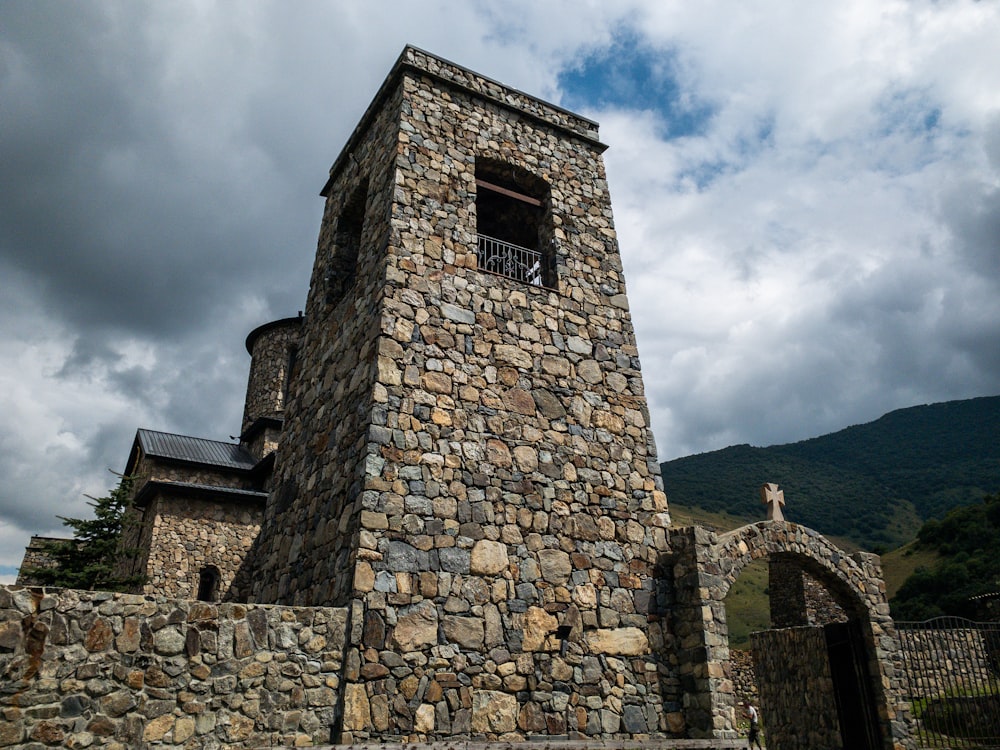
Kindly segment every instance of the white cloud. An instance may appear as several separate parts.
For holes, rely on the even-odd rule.
[[[665,51],[681,51],[681,87],[712,103],[713,113],[700,133],[668,142],[661,137],[667,127],[652,112],[594,112],[612,149],[606,154],[643,362],[656,379],[646,378],[662,458],[715,448],[737,441],[782,442],[825,432],[914,402],[980,395],[998,390],[996,360],[982,353],[996,350],[997,264],[976,263],[984,278],[969,275],[969,260],[996,257],[997,168],[988,161],[1000,81],[985,45],[1000,29],[996,8],[975,4],[852,3],[833,6],[745,3],[727,17],[711,4],[660,4],[651,10],[642,27]]]

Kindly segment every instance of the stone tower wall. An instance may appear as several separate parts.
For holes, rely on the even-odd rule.
[[[284,410],[291,350],[299,345],[302,318],[289,318],[268,323],[254,330],[247,338],[247,347],[251,357],[242,427],[244,433],[256,419],[263,417],[282,417]]]
[[[278,464],[279,482],[271,497],[260,546],[257,600],[291,604],[350,604],[355,625],[347,665],[342,741],[408,737],[564,735],[634,735],[661,731],[660,629],[648,619],[657,551],[665,548],[668,520],[648,418],[596,125],[408,47],[332,171],[304,327],[301,375],[288,408]],[[547,185],[546,234],[556,239],[555,278],[550,289],[527,285],[477,269],[476,166],[480,159],[513,166]],[[351,285],[343,284],[344,260],[364,184],[367,188],[356,271]]]
[[[647,618],[656,550],[665,548],[666,502],[661,492],[601,157],[603,146],[480,96],[430,76],[404,76],[404,112],[397,163],[397,195],[386,277],[397,283],[387,290],[376,401],[380,427],[371,431],[354,593],[368,629],[358,648],[361,688],[352,693],[358,713],[345,712],[345,727],[355,741],[384,736],[579,734],[632,735],[661,730],[658,663],[649,639],[662,640]],[[547,182],[557,248],[555,289],[530,286],[476,269],[476,161],[483,158],[509,163]],[[440,688],[404,701],[389,700],[408,680],[429,679]],[[456,665],[482,664],[482,673],[455,675]],[[471,688],[471,707],[460,702],[462,687]]]
[[[352,158],[337,168],[325,193],[327,198],[311,280],[298,360],[299,371],[292,384],[271,493],[260,538],[252,554],[252,599],[268,603],[327,604],[347,602],[353,577],[353,551],[357,548],[361,479],[367,455],[368,431],[378,417],[372,415],[372,391],[377,375],[384,290],[389,206],[396,188],[394,163],[400,104],[399,92],[389,92],[382,106],[354,132]],[[345,286],[341,264],[342,248],[338,235],[342,216],[365,184],[368,188],[354,280]]]

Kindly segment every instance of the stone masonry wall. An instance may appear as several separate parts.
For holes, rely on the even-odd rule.
[[[734,689],[735,700],[737,706],[747,702],[759,707],[759,697],[753,657],[750,651],[744,650],[730,650],[730,671]],[[747,722],[741,720],[741,713],[737,710],[737,723],[741,726]]]
[[[972,694],[983,685],[994,679],[995,667],[982,632],[974,628],[931,629],[918,627],[902,629],[898,633],[906,653],[906,668],[911,692],[916,696],[934,698],[952,691],[965,690]]]
[[[824,633],[821,628],[799,627],[753,633],[751,637],[761,691],[760,702],[768,708],[761,718],[768,750],[797,750],[804,747],[813,750],[841,750],[842,744],[837,708]],[[802,696],[808,696],[808,711],[802,711]]]
[[[279,417],[283,414],[291,350],[299,346],[302,318],[289,318],[264,325],[252,332],[248,338],[251,360],[242,426],[242,431],[246,431],[255,419],[262,417]]]
[[[353,580],[354,550],[358,547],[361,477],[367,457],[365,449],[369,429],[376,429],[386,418],[372,411],[372,391],[376,378],[388,228],[386,219],[395,188],[393,155],[396,151],[400,100],[398,95],[388,100],[376,118],[359,137],[353,158],[338,174],[327,196],[302,332],[298,377],[293,381],[263,531],[252,556],[253,600],[289,604],[346,604]],[[352,278],[344,278],[339,259],[345,251],[337,232],[343,212],[367,185],[367,199],[356,266]]]
[[[242,443],[243,447],[253,456],[258,459],[264,458],[279,449],[281,430],[279,424],[270,425],[255,431],[250,439]],[[261,483],[263,491],[270,491],[273,475],[268,472]]]
[[[671,531],[677,602],[672,613],[680,646],[681,677],[689,683],[693,694],[686,712],[692,736],[734,736],[736,729],[734,685],[722,665],[729,663],[728,635],[724,599],[730,588],[746,565],[759,558],[788,557],[828,590],[839,608],[864,623],[864,640],[880,728],[885,744],[898,748],[909,746],[912,725],[902,651],[889,611],[878,556],[859,552],[847,555],[815,531],[790,522],[765,521],[719,535],[696,527]],[[801,691],[798,695],[801,722],[808,722],[810,711]],[[762,674],[758,666],[757,676],[763,704],[765,699]]]
[[[457,736],[518,738],[536,734],[626,736],[666,732],[660,695],[659,626],[647,618],[658,549],[665,547],[666,503],[660,487],[599,145],[525,118],[522,114],[426,75],[403,76],[403,110],[382,323],[373,425],[369,435],[354,591],[369,636],[353,643],[360,665],[345,715],[345,742],[396,736],[412,739]],[[477,157],[507,162],[548,182],[556,249],[556,289],[546,289],[479,272],[476,267],[475,168]],[[439,687],[424,693],[399,691],[410,682]],[[460,697],[467,686],[471,707]]]
[[[139,595],[0,587],[0,747],[39,748],[45,746],[127,748],[240,748],[328,743],[336,714],[346,616],[344,609],[304,609],[230,604],[220,605]]]
[[[259,503],[223,502],[200,498],[193,499],[161,494],[146,509],[151,519],[146,566],[147,581],[143,589],[144,593],[172,597],[197,598],[200,572],[206,566],[216,566],[221,574],[219,594],[225,596],[260,530],[262,509]]]
[[[36,585],[37,581],[27,573],[31,569],[42,569],[55,567],[56,563],[49,555],[47,551],[48,545],[70,542],[71,538],[32,536],[26,549],[19,569],[16,584],[21,585]]]
[[[801,560],[789,555],[775,555],[769,561],[769,596],[771,627],[780,628],[810,625],[819,626],[835,622],[846,622],[849,618],[845,609],[825,585],[803,569]]]
[[[277,470],[280,476],[261,536],[257,600],[296,603],[351,603],[355,619],[347,660],[343,741],[556,735],[642,736],[668,731],[660,695],[664,633],[648,613],[654,589],[653,568],[666,545],[667,509],[660,482],[618,251],[596,125],[409,48],[333,170],[306,313],[301,374],[289,403]],[[547,218],[555,241],[555,288],[532,287],[477,270],[476,161],[510,163],[549,184]],[[366,184],[367,198],[356,275],[344,294],[329,283],[343,248],[340,221]]]
[[[180,464],[144,457],[135,469],[133,487],[138,492],[147,481],[180,482],[230,488],[251,490],[255,489],[254,480],[243,472],[218,470],[189,464]]]

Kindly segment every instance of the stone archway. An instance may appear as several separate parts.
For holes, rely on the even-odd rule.
[[[685,717],[691,737],[724,739],[737,737],[734,686],[728,673],[729,647],[724,598],[744,568],[756,559],[767,558],[793,582],[795,570],[821,582],[852,622],[858,622],[864,641],[882,747],[908,746],[908,712],[899,644],[889,612],[878,555],[863,553],[848,554],[811,529],[783,521],[765,521],[720,534],[698,527],[671,530],[671,542],[675,598],[673,621],[678,643],[679,674],[685,697]],[[785,592],[780,625],[786,627],[808,624],[803,597],[795,588]]]

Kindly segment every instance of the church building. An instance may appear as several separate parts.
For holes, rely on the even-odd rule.
[[[878,557],[843,553],[816,533],[781,518],[777,487],[769,490],[777,516],[722,535],[699,527],[672,528],[660,474],[596,122],[408,45],[401,54],[331,168],[321,192],[325,205],[304,314],[259,326],[246,340],[251,362],[241,435],[234,444],[139,429],[125,469],[135,477],[134,543],[140,550],[129,570],[149,577],[142,593],[216,603],[267,613],[278,607],[322,611],[324,628],[339,622],[338,674],[325,681],[332,742],[543,739],[712,740],[728,748],[739,743],[724,598],[745,565],[766,557],[782,586],[772,594],[772,620],[782,628],[762,635],[758,677],[768,704],[768,747],[898,747],[906,738],[905,703]],[[824,588],[829,616],[809,606],[806,591]],[[295,641],[321,649],[334,639],[329,633]],[[857,713],[843,714],[844,695],[859,695]],[[228,622],[217,633],[243,632]],[[835,624],[839,651],[828,645]]]

